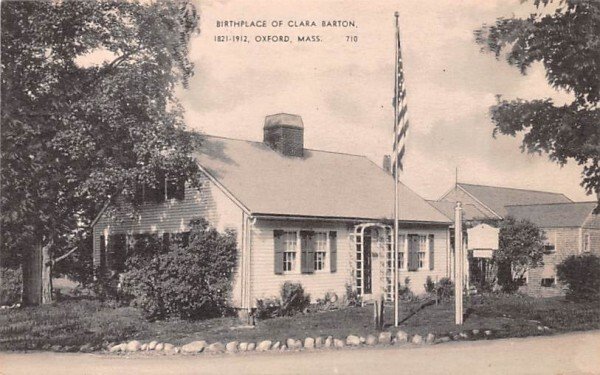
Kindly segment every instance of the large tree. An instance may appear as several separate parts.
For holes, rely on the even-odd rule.
[[[596,192],[600,203],[600,109],[598,105],[600,98],[600,0],[533,0],[538,11],[527,18],[498,18],[493,26],[486,25],[475,31],[477,43],[481,45],[483,51],[494,53],[498,59],[505,53],[506,61],[524,74],[535,63],[543,64],[548,82],[555,88],[565,90],[574,96],[573,102],[563,105],[556,105],[550,97],[533,100],[500,100],[491,109],[491,117],[495,126],[494,133],[514,136],[518,133],[524,133],[522,149],[532,153],[548,153],[549,159],[563,166],[570,158],[583,167],[581,184],[589,194]]]
[[[190,179],[197,169],[190,155],[194,140],[184,131],[181,109],[173,93],[179,83],[186,84],[193,71],[188,56],[189,39],[198,30],[196,9],[187,1],[52,1],[2,1],[1,28],[2,45],[1,112],[2,129],[1,136],[1,260],[3,265],[22,264],[24,275],[24,303],[50,302],[52,298],[51,279],[52,265],[89,233],[89,224],[105,203],[119,195],[123,202],[133,201],[136,186],[143,184],[154,185],[159,178]]]

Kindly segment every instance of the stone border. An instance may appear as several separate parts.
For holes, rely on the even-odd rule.
[[[225,344],[219,342],[209,343],[204,340],[199,340],[177,347],[169,343],[164,343],[156,341],[145,343],[135,340],[115,345],[108,345],[107,353],[120,353],[151,352],[167,354],[185,354],[190,355],[204,353],[212,354],[227,353],[260,352],[277,352],[328,349],[337,349],[376,346],[389,346],[394,345],[398,346],[411,345],[415,346],[439,344],[454,341],[486,339],[492,339],[496,337],[498,332],[490,329],[474,329],[436,337],[433,333],[429,333],[424,337],[418,334],[410,335],[401,329],[394,335],[388,331],[381,332],[378,336],[370,334],[366,337],[355,335],[350,335],[345,338],[336,338],[329,336],[307,337],[303,340],[295,338],[289,338],[284,341],[277,341],[265,340],[257,342],[231,341]],[[543,332],[551,331],[547,326],[538,326],[538,331]]]

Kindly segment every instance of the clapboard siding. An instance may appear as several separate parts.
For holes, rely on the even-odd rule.
[[[180,201],[174,199],[160,204],[146,204],[140,207],[133,218],[131,206],[124,205],[118,208],[110,207],[103,213],[94,226],[93,230],[94,242],[94,265],[98,267],[100,260],[100,238],[103,234],[107,238],[109,234],[125,233],[129,234],[150,233],[178,233],[187,231],[190,220],[201,217],[207,219],[211,225],[221,232],[227,229],[234,229],[237,234],[238,249],[240,249],[242,229],[242,210],[212,182],[202,175],[200,188],[188,186],[186,187],[184,200]],[[235,272],[235,279],[233,291],[233,297],[234,305],[238,303],[240,296],[240,280],[238,267]],[[240,250],[238,250],[238,259],[241,259]]]
[[[261,298],[279,297],[281,286],[287,281],[300,282],[310,295],[313,302],[322,297],[328,292],[336,293],[341,299],[345,294],[347,285],[354,286],[353,270],[355,269],[355,255],[356,249],[353,245],[350,236],[353,227],[351,223],[327,221],[272,220],[258,219],[251,231],[251,277],[252,303]],[[274,240],[273,233],[275,229],[284,230],[315,230],[337,231],[337,271],[333,273],[329,272],[329,267],[324,271],[319,271],[311,274],[293,273],[275,274],[274,267]],[[446,227],[433,227],[428,230],[426,226],[418,229],[401,229],[401,233],[426,235],[433,234],[435,245],[434,259],[435,263],[435,270],[429,270],[428,264],[421,270],[408,272],[404,270],[400,275],[401,281],[410,276],[410,287],[413,292],[420,294],[424,292],[424,286],[427,276],[431,276],[434,281],[447,276],[447,239],[448,231]]]
[[[323,222],[288,220],[264,220],[259,219],[251,230],[251,288],[252,304],[258,299],[273,297],[279,297],[281,287],[285,281],[300,282],[310,295],[313,302],[318,298],[322,298],[327,292],[334,292],[341,298],[345,293],[345,285],[351,283],[350,247],[348,225],[341,222]],[[331,273],[329,269],[312,274],[288,273],[277,275],[274,271],[274,240],[273,233],[274,229],[291,230],[324,230],[337,232],[337,272]]]

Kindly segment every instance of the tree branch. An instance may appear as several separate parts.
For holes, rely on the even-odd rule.
[[[70,250],[70,251],[55,259],[50,262],[53,264],[55,264],[59,262],[67,257],[77,250],[78,247],[76,245],[75,247]]]

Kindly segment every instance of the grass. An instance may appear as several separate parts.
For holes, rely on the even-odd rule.
[[[70,300],[46,306],[0,311],[0,350],[48,349],[53,345],[60,345],[68,350],[78,350],[80,346],[88,343],[97,348],[108,343],[136,339],[143,341],[156,340],[180,345],[195,340],[219,341],[224,342],[235,340],[254,342],[266,339],[281,341],[289,337],[301,339],[308,336],[325,336],[344,337],[349,334],[366,335],[373,332],[371,307],[350,307],[342,309],[259,321],[254,329],[240,329],[237,319],[229,317],[194,322],[175,320],[147,322],[139,311],[130,307],[112,307],[93,300]],[[399,328],[409,333],[425,335],[430,332],[440,335],[466,330],[481,329],[493,329],[495,337],[516,337],[543,334],[537,326],[548,326],[555,332],[600,328],[600,305],[567,302],[561,299],[534,299],[529,297],[499,295],[474,298],[467,302],[467,315],[464,326],[454,326],[454,306],[452,302],[429,306],[412,315],[418,303],[402,303],[401,318],[408,317]],[[393,322],[392,307],[386,307],[386,320],[388,324]],[[396,329],[390,325],[387,329],[395,333]]]

